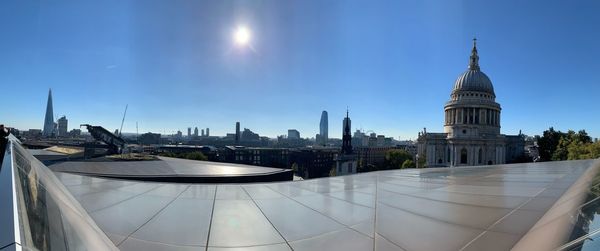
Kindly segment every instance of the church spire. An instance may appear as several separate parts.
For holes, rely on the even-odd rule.
[[[478,64],[479,58],[477,51],[476,44],[477,39],[475,38],[473,38],[473,45],[472,52],[470,58],[469,69],[472,70],[480,70],[479,63]]]
[[[347,107],[346,118],[344,120],[344,130],[343,134],[345,135],[346,134],[350,135],[351,128],[350,127],[349,110]]]
[[[351,142],[352,138],[351,133],[351,121],[349,117],[349,112],[347,108],[346,118],[344,118],[343,123],[343,131],[342,129],[343,134],[342,141],[342,154],[352,154],[352,146]]]

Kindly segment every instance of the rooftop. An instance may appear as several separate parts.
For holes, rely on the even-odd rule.
[[[301,181],[252,184],[184,184],[132,181],[100,178],[50,171],[13,140],[7,148],[0,172],[0,190],[3,200],[9,196],[6,184],[16,184],[12,197],[18,204],[2,203],[0,247],[24,246],[45,249],[43,245],[66,245],[78,248],[136,250],[224,250],[228,248],[259,250],[507,250],[543,250],[581,247],[585,250],[598,250],[590,240],[600,229],[594,218],[597,208],[600,160],[590,160],[468,167],[395,170]],[[18,209],[19,217],[16,221],[4,220],[12,211],[4,210],[9,205]],[[16,242],[6,238],[15,229],[21,229]],[[35,231],[37,226],[50,226],[43,231]],[[42,238],[30,238],[40,234],[47,234]],[[13,228],[13,223],[22,227]]]
[[[166,157],[158,157],[160,160],[150,161],[102,161],[98,162],[76,161],[70,161],[52,165],[51,164],[50,169],[56,172],[72,173],[93,176],[100,176],[110,178],[117,178],[143,180],[166,181],[172,181],[181,180],[184,182],[204,182],[216,180],[220,182],[244,182],[243,177],[250,179],[257,179],[262,176],[269,180],[286,180],[284,179],[275,179],[278,177],[289,176],[287,180],[292,180],[291,170],[240,164],[214,162],[182,159]]]

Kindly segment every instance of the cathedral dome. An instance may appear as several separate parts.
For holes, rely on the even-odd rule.
[[[484,92],[495,96],[494,89],[491,81],[488,76],[481,71],[478,62],[479,58],[476,46],[476,41],[474,38],[472,53],[470,59],[468,70],[459,76],[455,82],[454,87],[452,93],[463,92]]]
[[[484,92],[495,95],[493,86],[491,81],[486,74],[479,70],[469,69],[459,76],[454,84],[453,93],[461,91],[467,91]]]

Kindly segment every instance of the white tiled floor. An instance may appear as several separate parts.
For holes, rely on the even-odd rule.
[[[502,250],[507,250],[517,244],[558,200],[564,201],[563,206],[558,205],[553,213],[559,218],[570,209],[568,205],[588,188],[579,181],[576,188],[570,187],[593,165],[593,161],[566,162],[476,167],[397,170],[293,182],[217,185],[156,183],[101,179],[62,173],[55,173],[97,223],[122,250],[205,250],[268,250]],[[561,199],[563,193],[570,198]],[[525,239],[536,239],[535,235]]]

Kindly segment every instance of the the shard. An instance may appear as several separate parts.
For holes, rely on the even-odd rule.
[[[49,91],[45,116],[44,125],[42,134],[46,137],[51,136],[54,132],[54,127],[55,129],[54,123],[53,112],[52,97],[52,93],[50,88]]]

